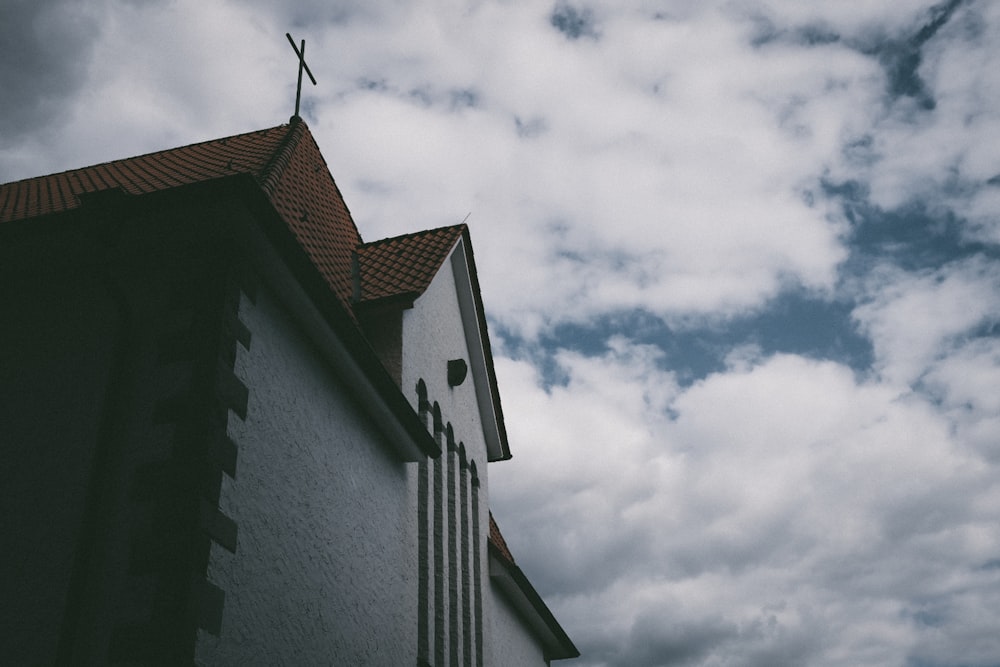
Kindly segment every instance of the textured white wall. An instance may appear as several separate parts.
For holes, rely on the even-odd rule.
[[[543,667],[546,663],[540,646],[518,618],[514,610],[503,597],[501,592],[495,587],[491,587],[492,594],[488,596],[492,625],[487,644],[487,664],[491,667]]]
[[[483,649],[486,665],[493,665],[490,659],[490,634],[494,627],[490,617],[493,606],[489,599],[491,590],[488,579],[487,539],[489,524],[489,505],[486,442],[463,320],[453,262],[449,259],[411,309],[404,311],[402,337],[402,387],[412,405],[417,408],[417,381],[423,379],[427,386],[429,402],[440,406],[443,423],[452,425],[455,441],[464,444],[468,461],[475,462],[480,483],[478,491],[478,514],[479,540],[470,539],[469,549],[474,551],[478,545],[480,567],[479,588],[483,597],[482,621]],[[456,387],[449,386],[447,378],[447,361],[459,358],[465,360],[470,371],[464,382]],[[454,642],[460,642],[463,626],[454,629],[460,634],[451,638],[449,627],[444,628],[447,648],[446,663]],[[452,619],[454,614],[464,614],[464,608],[453,609],[446,595],[442,612],[447,619]],[[447,583],[451,578],[450,564],[446,562],[441,565],[441,575]],[[446,457],[456,455],[443,455],[430,466],[447,468]],[[459,652],[459,662],[473,659]],[[431,633],[434,634],[434,611],[431,611]],[[468,559],[470,566],[476,555],[470,552]],[[431,639],[431,658],[433,663],[434,643]],[[432,525],[430,539],[436,539]],[[433,594],[430,603],[433,608]]]
[[[200,633],[196,658],[204,665],[282,664],[373,665],[415,665],[417,591],[415,577],[415,523],[407,470],[380,442],[381,435],[351,397],[351,388],[341,385],[317,350],[268,291],[261,288],[255,305],[243,298],[239,315],[253,335],[249,352],[240,349],[236,371],[250,391],[247,421],[231,418],[230,433],[239,450],[236,480],[226,480],[220,507],[238,523],[238,548],[235,555],[214,545],[207,577],[226,591],[221,638]]]
[[[457,387],[449,387],[447,379],[447,360],[460,358],[469,363],[470,356],[465,337],[452,263],[449,259],[444,264],[427,289],[409,310],[404,311],[402,350],[402,389],[416,409],[416,383],[421,377],[426,381],[430,403],[439,402],[444,422],[452,422],[456,440],[464,442],[470,460],[476,461],[481,481],[485,487],[486,447],[472,375],[471,363],[467,379]]]

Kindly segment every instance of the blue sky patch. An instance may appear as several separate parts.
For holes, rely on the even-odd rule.
[[[607,353],[607,341],[614,336],[622,336],[635,343],[655,346],[664,353],[659,368],[675,372],[679,384],[686,386],[726,367],[726,358],[736,347],[755,346],[764,356],[785,353],[844,363],[859,372],[866,372],[874,361],[871,342],[858,332],[851,315],[854,303],[822,300],[800,291],[782,293],[761,311],[721,323],[692,328],[673,329],[657,316],[640,309],[607,315],[583,323],[563,323],[542,336],[533,353],[522,339],[501,328],[496,333],[503,337],[504,345],[514,357],[527,355],[541,363],[547,385],[560,384],[565,380],[553,362],[553,354],[561,348],[589,356],[599,356]]]

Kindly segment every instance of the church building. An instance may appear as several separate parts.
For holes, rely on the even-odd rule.
[[[0,652],[6,664],[465,666],[531,667],[578,656],[578,651],[513,558],[489,509],[489,465],[511,458],[468,227],[455,225],[372,242],[363,241],[306,123],[296,116],[286,125],[0,186],[0,428],[4,550],[0,562]]]

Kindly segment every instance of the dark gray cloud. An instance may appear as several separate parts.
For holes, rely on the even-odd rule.
[[[811,23],[800,26],[780,26],[770,17],[760,14],[755,14],[749,18],[754,28],[750,34],[750,44],[755,47],[762,47],[773,43],[793,44],[805,46],[821,46],[841,41],[841,35],[829,25],[822,23]]]
[[[808,665],[825,644],[821,618],[807,618],[791,626],[779,620],[778,615],[784,609],[761,609],[757,615],[740,623],[734,622],[721,615],[703,615],[686,608],[682,600],[669,600],[648,609],[637,617],[626,640],[616,647],[604,646],[600,649],[605,656],[606,664],[615,667],[682,667],[696,665],[713,665],[737,667],[764,667]]]
[[[523,119],[516,115],[514,119],[517,133],[519,137],[526,138],[535,138],[545,133],[548,128],[545,119],[540,117],[534,117],[527,119]],[[1000,176],[997,180],[1000,181]]]
[[[4,53],[0,66],[0,147],[17,144],[24,134],[40,131],[72,110],[72,99],[86,82],[87,67],[93,47],[101,32],[100,3],[84,3],[71,0],[6,0],[0,8],[0,49]]]
[[[284,27],[304,31],[311,31],[315,34],[324,30],[327,24],[346,24],[356,21],[372,21],[399,11],[407,3],[394,0],[296,0],[292,2],[275,2],[271,0],[245,0],[242,4],[252,7],[257,15],[269,15]]]
[[[407,88],[377,75],[360,77],[356,82],[357,89],[364,91],[390,96],[424,108],[456,111],[478,108],[484,103],[481,92],[472,87],[442,87],[427,82]]]
[[[644,612],[636,620],[632,627],[631,633],[622,653],[615,658],[614,665],[642,667],[668,667],[697,664],[707,656],[738,637],[740,628],[718,615],[705,618],[688,618],[682,607],[667,611],[658,609]]]
[[[584,7],[578,7],[566,2],[559,2],[553,9],[549,19],[552,26],[570,40],[576,40],[584,37],[596,39],[599,35],[595,17],[591,9]]]

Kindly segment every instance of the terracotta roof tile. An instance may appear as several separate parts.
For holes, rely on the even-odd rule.
[[[419,295],[425,290],[439,270],[450,252],[466,230],[466,226],[462,224],[395,237],[365,244],[358,248],[358,264],[360,280],[360,302],[366,302],[406,294]]]
[[[289,131],[288,125],[191,145],[50,175],[0,185],[0,223],[70,210],[80,206],[79,195],[119,187],[129,194],[138,195],[240,173],[249,173],[260,179],[269,161]]]
[[[499,552],[511,565],[515,564],[513,556],[506,543],[492,514],[490,512],[489,538],[489,542],[495,546]]]
[[[351,273],[352,255],[362,241],[359,233],[313,137],[304,123],[298,122],[292,126],[283,143],[272,155],[262,175],[261,183],[282,218],[294,233],[303,248],[331,288],[345,306],[349,306],[353,293],[353,283]]]
[[[281,216],[342,303],[349,305],[352,294],[351,254],[361,243],[361,238],[340,193],[305,122],[295,123],[40,177],[0,185],[0,223],[71,210],[80,206],[80,195],[119,187],[131,195],[140,195],[242,173],[252,175],[265,191]]]
[[[141,195],[239,174],[250,174],[259,184],[338,299],[351,311],[354,288],[352,273],[353,256],[357,251],[361,298],[365,302],[403,294],[421,294],[467,228],[462,224],[363,244],[346,204],[306,123],[297,120],[289,124],[54,174],[0,185],[0,224],[79,208],[81,195],[119,187],[130,195]]]

